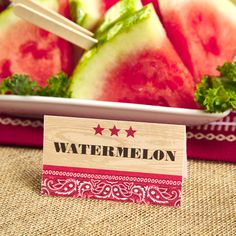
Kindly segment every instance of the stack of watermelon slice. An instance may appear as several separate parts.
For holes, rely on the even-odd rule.
[[[26,74],[30,76],[32,80],[37,81],[41,86],[45,86],[49,77],[56,74],[61,71],[71,74],[73,67],[73,48],[71,44],[50,33],[47,32],[20,19],[14,15],[12,7],[5,9],[9,5],[10,1],[6,0],[0,0],[0,27],[1,31],[0,40],[0,81],[9,76],[15,73],[20,74]],[[90,29],[98,23],[98,22],[104,16],[105,11],[115,2],[99,0],[36,0],[41,4],[58,12],[67,17],[72,18],[70,14],[70,7],[75,7],[74,12],[81,12],[85,11],[87,20],[83,22],[83,26]]]
[[[94,28],[100,21],[104,19],[96,31],[96,36],[99,40],[98,44],[85,53],[71,76],[72,81],[70,89],[73,98],[89,99],[124,102],[190,108],[197,108],[194,98],[195,85],[206,74],[217,75],[216,67],[227,61],[232,61],[236,53],[236,7],[231,0],[158,0],[143,0],[142,3],[147,5],[143,7],[140,0],[109,0],[37,0],[41,3],[67,16],[70,3],[73,19],[84,26],[90,29]],[[50,76],[62,70],[70,75],[72,68],[72,62],[71,45],[63,40],[23,21],[13,15],[12,9],[8,8],[0,14],[0,80],[14,73],[28,74],[43,86]],[[104,12],[109,10],[103,18]],[[149,2],[154,3],[155,8]]]

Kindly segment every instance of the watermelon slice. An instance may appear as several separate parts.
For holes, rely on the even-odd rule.
[[[56,74],[61,71],[63,71],[70,74],[72,69],[71,61],[71,45],[65,41],[52,34],[51,34],[28,23],[15,16],[11,7],[8,8],[0,14],[0,27],[1,31],[0,38],[0,80],[15,73],[26,74],[36,81],[42,86],[46,85],[46,80],[51,76]],[[68,15],[68,4],[67,0],[41,0],[40,3],[64,14],[64,15]]]
[[[196,107],[193,97],[194,91],[194,82],[192,77],[180,59],[169,41],[152,5],[147,6],[133,14],[133,15],[117,23],[109,29],[106,35],[97,45],[85,54],[76,69],[72,77],[71,92],[73,98],[90,99],[108,101],[123,102],[158,105],[177,107],[186,107],[191,108]]]
[[[219,75],[216,70],[217,66],[222,65],[227,61],[231,63],[236,53],[236,6],[229,0],[159,0],[160,9],[164,26],[170,39],[176,50],[193,76],[197,83],[204,75]]]

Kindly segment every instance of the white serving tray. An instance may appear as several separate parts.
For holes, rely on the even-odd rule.
[[[0,95],[0,113],[3,114],[28,117],[42,117],[45,115],[51,115],[64,116],[93,118],[108,119],[123,120],[145,122],[190,125],[199,125],[209,123],[221,119],[230,113],[230,111],[222,113],[209,114],[200,110],[177,108],[166,107],[146,105],[133,104],[112,102],[108,102],[87,100],[60,98],[28,96]]]

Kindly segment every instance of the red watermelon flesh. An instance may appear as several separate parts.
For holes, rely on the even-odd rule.
[[[191,108],[197,108],[193,98],[194,90],[194,82],[191,75],[184,65],[168,39],[164,30],[152,6],[148,5],[127,18],[118,23],[113,26],[115,30],[112,28],[108,30],[107,37],[100,43],[85,54],[74,72],[72,77],[71,92],[73,98],[133,103],[155,105]]]
[[[104,7],[105,11],[107,11],[109,9],[119,1],[120,0],[102,0]]]
[[[195,108],[196,105],[193,99],[194,89],[193,81],[192,77],[187,70],[178,56],[173,49],[171,44],[167,42],[161,46],[162,48],[153,50],[152,48],[141,50],[137,53],[132,54],[120,61],[118,66],[109,71],[106,78],[106,84],[104,84],[104,89],[100,96],[96,99],[100,100],[132,103],[143,104],[190,108]]]
[[[37,27],[14,16],[11,7],[0,14],[0,27],[2,31],[0,37],[0,79],[2,79],[13,74],[13,73],[26,74],[43,86],[46,85],[46,82],[49,77],[56,74],[61,71],[63,71],[70,74],[72,69],[71,60],[72,56],[71,45],[67,42],[48,32]],[[60,0],[60,6],[56,0],[47,0],[45,5],[48,5],[59,11],[68,17],[68,1],[64,0]]]
[[[58,0],[59,6],[58,12],[62,15],[69,19],[70,19],[70,4],[69,0]]]
[[[232,61],[236,53],[236,7],[228,0],[159,0],[160,9],[164,26],[169,37],[176,50],[191,73],[197,82],[201,79],[203,75],[216,75],[219,73],[216,70],[217,66],[224,64],[227,61]]]

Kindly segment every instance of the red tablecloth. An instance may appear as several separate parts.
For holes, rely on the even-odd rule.
[[[187,135],[188,139],[187,148],[188,156],[189,158],[209,160],[217,160],[229,162],[236,162],[236,113],[230,113],[232,114],[224,119],[224,120],[207,125],[203,126],[192,127],[188,127]],[[0,116],[0,144],[35,147],[41,148],[43,145],[43,120],[20,118],[4,116]]]

